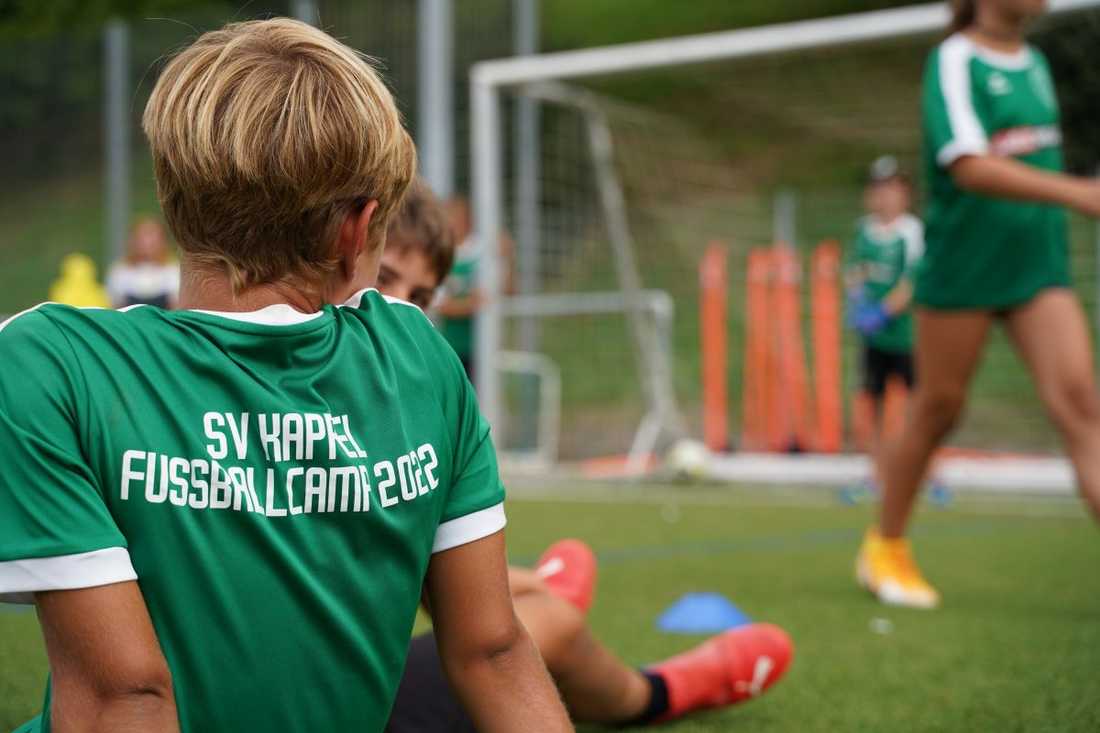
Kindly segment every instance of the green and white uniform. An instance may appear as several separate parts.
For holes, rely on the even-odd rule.
[[[924,251],[924,235],[922,222],[911,214],[905,214],[889,224],[884,224],[869,216],[860,219],[848,258],[849,267],[858,270],[868,297],[879,302],[904,279],[913,280]],[[883,329],[865,339],[868,345],[880,350],[899,353],[912,351],[913,331],[912,317],[909,309],[893,317]]]
[[[6,322],[0,339],[0,600],[29,602],[35,591],[88,587],[137,579],[173,676],[182,732],[191,733],[383,731],[401,673],[430,555],[492,534],[504,527],[503,492],[489,431],[458,360],[420,309],[369,290],[346,305],[304,315],[282,304],[251,313],[169,312],[140,305],[121,312],[46,304]],[[28,729],[50,731],[48,690],[45,714]]]
[[[948,168],[960,157],[971,154],[1010,157],[1044,170],[1061,171],[1062,160],[1058,105],[1047,61],[1038,49],[1026,47],[1016,54],[1000,54],[982,48],[962,34],[954,34],[933,51],[925,70],[923,99],[924,155],[929,191],[927,214],[927,255],[917,283],[916,298],[921,305],[944,309],[1003,309],[1025,302],[1043,289],[1070,285],[1066,215],[1061,207],[1039,203],[997,199],[959,189],[952,180]]]
[[[445,281],[444,288],[448,298],[467,298],[476,290],[480,252],[476,238],[471,236],[456,248],[456,257],[451,271]],[[445,338],[462,360],[466,362],[471,358],[474,348],[474,317],[446,317],[442,319],[441,330]]]

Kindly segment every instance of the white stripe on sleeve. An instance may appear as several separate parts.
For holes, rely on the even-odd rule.
[[[923,257],[925,249],[924,238],[924,226],[920,219],[910,214],[903,218],[900,229],[905,242],[906,256],[905,260],[907,268],[911,268]]]
[[[941,92],[944,98],[952,139],[937,152],[937,161],[940,166],[947,167],[964,155],[980,155],[988,152],[989,144],[986,133],[973,107],[970,68],[970,61],[974,54],[972,42],[960,33],[942,42],[939,55],[939,77]]]
[[[432,552],[436,553],[475,541],[496,533],[505,527],[506,521],[503,502],[491,507],[442,523],[438,526],[433,546]]]
[[[0,602],[15,603],[31,603],[35,592],[43,591],[77,589],[105,585],[137,579],[128,550],[122,547],[112,547],[83,553],[59,556],[5,561],[0,562]]]

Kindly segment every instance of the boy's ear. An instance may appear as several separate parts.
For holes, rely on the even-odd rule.
[[[338,252],[344,272],[346,278],[350,280],[355,278],[359,257],[369,245],[371,237],[371,224],[378,205],[378,200],[370,200],[360,208],[355,208],[348,212],[341,227],[337,244]]]

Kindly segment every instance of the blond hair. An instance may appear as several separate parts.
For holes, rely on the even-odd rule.
[[[168,62],[155,87],[143,114],[143,127],[152,149],[159,199],[166,219],[187,261],[195,265],[224,268],[237,291],[253,285],[283,281],[322,283],[339,265],[339,255],[332,247],[345,216],[373,199],[379,203],[371,225],[370,246],[383,244],[388,221],[399,205],[416,169],[416,152],[389,91],[364,57],[314,27],[287,18],[229,24],[219,30],[205,33]]]

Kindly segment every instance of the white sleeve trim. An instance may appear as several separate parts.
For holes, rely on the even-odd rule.
[[[0,602],[15,603],[33,603],[33,593],[41,591],[76,589],[105,585],[137,579],[128,550],[122,547],[112,547],[83,553],[59,556],[5,561],[0,562]]]
[[[965,155],[980,155],[989,152],[989,143],[986,133],[973,107],[970,61],[974,53],[972,42],[963,35],[954,35],[941,45],[938,63],[940,90],[943,95],[952,139],[937,152],[937,161],[941,167],[947,167]]]
[[[478,540],[498,532],[506,526],[506,519],[503,503],[439,524],[436,532],[432,552],[437,553]]]
[[[961,158],[968,155],[986,155],[989,151],[988,143],[973,141],[964,141],[956,139],[940,148],[937,154],[937,163],[943,168],[948,168],[955,162]]]
[[[906,267],[910,268],[917,264],[923,257],[925,249],[924,240],[924,229],[923,224],[916,216],[908,215],[903,220],[901,228],[906,247]]]

